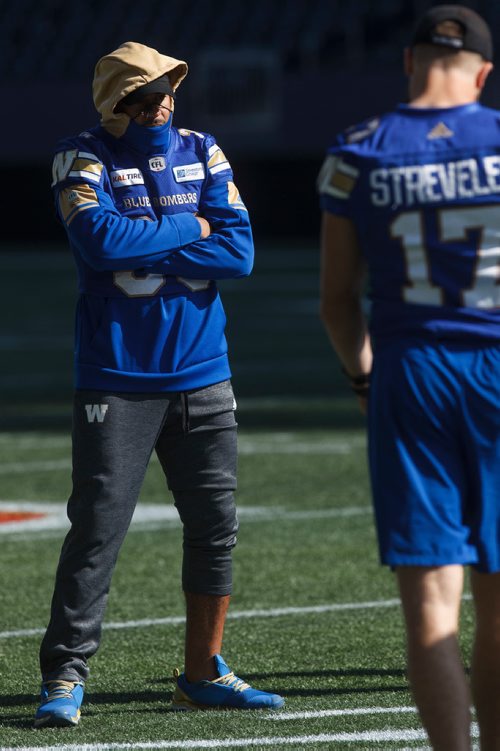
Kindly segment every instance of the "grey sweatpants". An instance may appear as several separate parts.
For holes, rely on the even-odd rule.
[[[111,579],[120,548],[129,526],[151,454],[155,448],[164,471],[183,525],[183,554],[182,585],[184,590],[195,593],[225,595],[230,593],[232,584],[231,551],[235,544],[238,525],[234,501],[237,456],[233,393],[230,382],[226,381],[206,388],[187,392],[163,394],[112,394],[94,391],[79,391],[75,393],[73,427],[73,489],[67,506],[71,527],[63,544],[57,572],[49,625],[41,645],[40,660],[43,679],[86,680],[89,672],[87,661],[98,649]]]

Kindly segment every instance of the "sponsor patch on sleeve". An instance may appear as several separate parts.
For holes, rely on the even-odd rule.
[[[238,190],[236,186],[233,182],[229,181],[227,184],[228,188],[228,204],[234,208],[240,210],[247,211],[247,210],[242,200]]]
[[[78,213],[88,209],[94,208],[99,205],[97,194],[91,186],[84,184],[64,188],[59,195],[59,206],[61,215],[65,223],[69,225]]]
[[[326,193],[340,199],[348,199],[356,184],[359,174],[359,170],[351,165],[347,164],[342,158],[331,155],[326,158],[319,175],[318,180],[318,189],[320,193]]]

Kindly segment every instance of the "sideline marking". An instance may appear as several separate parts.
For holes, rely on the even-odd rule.
[[[0,510],[0,524],[7,524],[13,522],[20,522],[43,518],[44,514],[39,512],[31,511],[12,510],[8,510],[4,511]]]

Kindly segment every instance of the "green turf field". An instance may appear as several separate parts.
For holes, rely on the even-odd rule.
[[[342,379],[317,317],[317,252],[312,248],[261,248],[253,277],[223,285],[240,425],[240,466],[238,500],[241,527],[235,555],[235,586],[223,654],[234,671],[257,686],[285,694],[287,707],[279,712],[173,714],[168,711],[173,667],[182,667],[183,603],[180,587],[180,532],[157,460],[151,463],[134,522],[121,553],[113,582],[101,649],[94,659],[80,724],[76,729],[34,731],[31,726],[38,690],[37,650],[48,616],[55,567],[65,528],[64,505],[70,486],[71,351],[74,281],[71,261],[64,252],[13,250],[0,252],[0,272],[4,281],[0,303],[0,598],[0,749],[60,748],[77,750],[238,748],[265,749],[421,749],[428,748],[406,682],[402,624],[393,576],[378,565],[366,470],[364,424]],[[8,521],[7,512],[43,513],[43,523]],[[471,605],[464,601],[464,653],[469,649]]]

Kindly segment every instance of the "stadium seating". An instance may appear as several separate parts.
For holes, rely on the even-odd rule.
[[[200,52],[219,47],[226,49],[259,48],[271,49],[280,56],[282,68],[286,71],[317,69],[324,66],[334,69],[370,64],[389,65],[399,60],[401,43],[407,39],[414,20],[428,4],[425,0],[412,0],[403,4],[398,0],[254,0],[192,0],[187,4],[182,0],[105,0],[74,0],[70,3],[59,0],[16,0],[3,15],[0,31],[0,82],[29,80],[35,77],[46,81],[87,80],[98,57],[129,38],[166,50],[171,54],[191,60]],[[491,0],[479,0],[467,3],[482,13],[494,28],[500,21],[500,4]]]

